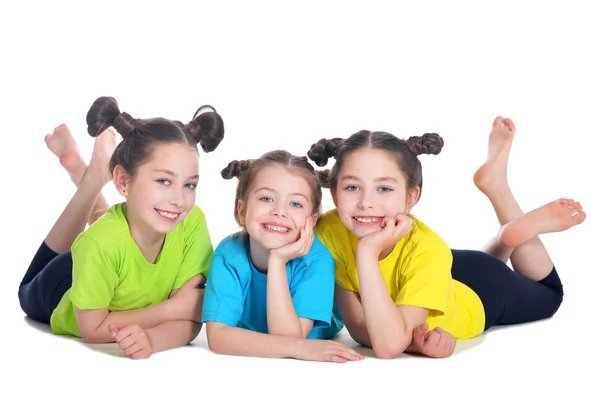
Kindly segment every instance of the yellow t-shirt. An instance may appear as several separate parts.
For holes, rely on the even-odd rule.
[[[464,284],[452,278],[451,272],[452,262],[452,254],[449,247],[436,233],[412,215],[413,224],[411,232],[401,239],[390,254],[379,263],[382,274],[389,293],[396,305],[410,305],[430,309],[429,315],[426,320],[430,329],[441,327],[458,339],[472,338],[484,332],[485,314],[481,300],[473,290]],[[343,225],[335,208],[324,214],[316,227],[315,234],[331,252],[336,261],[336,283],[343,288],[361,294],[356,261],[356,250],[358,238]]]
[[[72,286],[64,295],[51,316],[50,323],[53,334],[80,336],[74,306],[83,309],[100,309],[107,308],[111,311],[122,311],[153,306],[168,299],[171,290],[179,288],[192,277],[198,274],[207,277],[213,252],[204,214],[198,206],[194,206],[186,217],[170,232],[166,234],[165,241],[155,264],[147,262],[131,235],[126,217],[126,202],[111,206],[108,211],[85,231],[80,234],[72,245],[71,252],[73,261]]]

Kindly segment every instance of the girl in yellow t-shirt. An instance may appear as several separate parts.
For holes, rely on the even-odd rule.
[[[121,110],[113,97],[99,97],[87,113],[88,133],[96,139],[89,167],[85,164],[66,125],[59,126],[44,139],[50,150],[55,153],[77,187],[76,192],[40,246],[20,284],[18,294],[22,310],[33,320],[50,324],[53,333],[81,337],[87,343],[117,342],[126,356],[136,359],[149,357],[153,353],[185,345],[194,340],[201,328],[201,308],[204,289],[197,289],[205,282],[213,250],[203,212],[195,205],[198,176],[198,142],[205,152],[214,151],[224,137],[222,117],[210,106],[200,107],[189,124],[162,118],[135,119]],[[112,178],[117,189],[127,200],[109,208],[101,193],[103,186]],[[123,138],[118,146],[111,125]]]
[[[420,198],[422,185],[422,168],[417,156],[424,153],[439,154],[443,145],[443,139],[433,132],[403,140],[384,132],[359,131],[347,139],[321,140],[312,146],[307,155],[319,166],[325,166],[330,156],[336,160],[323,187],[330,187],[336,209],[326,212],[317,225],[316,235],[331,251],[336,261],[336,280],[335,303],[350,334],[357,342],[373,348],[377,358],[395,358],[405,351],[411,351],[412,330],[424,323],[430,328],[442,328],[460,340],[477,336],[493,326],[524,323],[551,317],[558,310],[563,298],[562,284],[555,268],[538,235],[565,230],[583,222],[586,216],[580,204],[570,199],[559,199],[527,213],[523,212],[512,194],[507,181],[507,167],[509,154],[516,129],[512,120],[499,116],[494,121],[489,139],[488,160],[474,175],[474,183],[490,200],[501,226],[498,234],[486,251],[451,250],[439,236],[409,212]],[[506,265],[510,258],[514,271]]]

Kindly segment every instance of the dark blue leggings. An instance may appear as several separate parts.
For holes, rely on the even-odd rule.
[[[493,326],[517,324],[536,321],[553,316],[561,305],[563,298],[563,289],[561,281],[554,267],[548,276],[540,281],[534,281],[511,270],[505,263],[491,255],[481,251],[459,250],[452,250],[453,257],[452,274],[453,278],[472,288],[482,301],[486,316],[485,331]]]
[[[21,308],[27,316],[39,322],[50,323],[50,316],[67,290],[71,287],[72,281],[72,259],[70,251],[60,254],[58,254],[52,250],[43,242],[39,248],[30,265],[19,287],[18,293]]]

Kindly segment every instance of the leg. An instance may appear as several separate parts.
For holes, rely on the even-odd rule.
[[[76,192],[48,234],[45,240],[45,244],[53,251],[57,253],[61,253],[69,250],[77,235],[83,231],[90,215],[103,187],[109,181],[109,175],[107,170],[110,157],[115,147],[115,136],[112,131],[108,130],[97,136],[90,164],[86,169],[80,181]]]
[[[491,203],[501,227],[525,215],[512,193],[507,180],[507,170],[510,151],[516,129],[513,122],[509,119],[498,116],[493,123],[493,128],[488,139],[488,155],[487,160],[475,173],[473,179],[476,186],[487,196]],[[536,235],[526,234],[530,239],[522,241],[518,245],[510,246],[504,245],[501,239],[503,231],[486,246],[485,252],[490,253],[505,262],[510,258],[512,266],[516,272],[537,281],[541,280],[550,274],[553,269],[554,265],[542,242]],[[580,223],[585,218],[585,214],[574,220]]]
[[[88,167],[82,157],[78,147],[66,124],[62,124],[54,129],[53,133],[45,136],[45,141],[49,149],[58,157],[61,164],[67,171],[73,183],[77,186],[78,188]],[[93,209],[89,218],[88,223],[90,225],[100,216],[105,213],[109,206],[103,195],[100,194],[94,205]]]
[[[554,267],[545,278],[539,281],[535,281],[512,271],[504,262],[485,252],[475,251],[453,250],[453,261],[452,272],[453,278],[465,284],[475,291],[482,301],[486,316],[485,330],[495,325],[505,325],[518,324],[536,321],[548,318],[554,315],[561,305],[563,298],[563,290],[561,281]]]
[[[42,243],[22,281],[19,287],[18,293],[20,305],[25,314],[36,321],[44,323],[50,323],[50,318],[54,309],[55,309],[63,296],[71,286],[72,280],[72,259],[69,251],[59,255],[53,251],[44,243]]]

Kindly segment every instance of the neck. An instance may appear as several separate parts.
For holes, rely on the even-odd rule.
[[[266,273],[268,268],[269,250],[251,237],[249,237],[250,249],[250,257],[253,264],[256,269],[263,273]]]
[[[164,242],[166,234],[157,232],[148,226],[144,226],[140,221],[136,220],[135,216],[127,214],[126,216],[128,223],[131,236],[148,262],[154,263]]]

